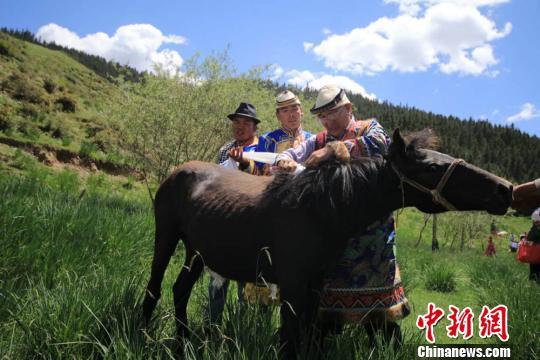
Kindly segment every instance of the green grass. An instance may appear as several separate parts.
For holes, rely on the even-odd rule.
[[[123,359],[172,358],[180,346],[175,337],[171,287],[182,265],[183,247],[179,247],[169,266],[163,285],[163,294],[150,327],[144,328],[140,316],[140,301],[148,276],[153,247],[153,217],[147,196],[141,188],[129,190],[114,186],[108,177],[97,175],[85,179],[68,171],[52,173],[21,160],[27,172],[25,178],[0,172],[0,191],[3,195],[0,211],[0,356],[4,358],[104,358]],[[433,302],[447,312],[450,304],[460,307],[471,306],[477,318],[483,305],[506,304],[509,310],[510,340],[514,359],[538,359],[540,346],[538,336],[540,287],[527,280],[528,268],[514,259],[514,254],[506,252],[506,239],[496,239],[498,254],[493,259],[483,256],[480,242],[471,240],[463,252],[446,241],[441,231],[441,251],[432,254],[427,230],[419,246],[415,247],[423,215],[415,210],[407,210],[398,217],[398,258],[413,313],[401,322],[406,346],[396,350],[389,346],[371,349],[362,326],[348,326],[341,335],[332,336],[326,340],[327,359],[413,359],[417,345],[426,343],[424,336],[415,326],[417,316],[425,314],[428,302]],[[277,331],[279,320],[276,308],[269,314],[254,306],[240,308],[236,303],[236,291],[232,282],[223,324],[203,333],[202,315],[207,299],[207,275],[194,288],[188,311],[194,335],[183,347],[187,359],[275,359],[279,350]],[[530,224],[526,218],[506,216],[496,218],[500,229],[526,230]],[[444,319],[436,329],[437,343],[464,343],[446,336]],[[476,328],[475,337],[466,343],[499,344],[496,338],[480,339]],[[491,216],[481,214],[477,220],[486,226],[486,238]],[[435,278],[435,289],[426,287],[427,280]],[[462,220],[449,216],[458,225]],[[303,353],[302,358],[311,358],[311,354]],[[446,220],[441,216],[441,228]]]

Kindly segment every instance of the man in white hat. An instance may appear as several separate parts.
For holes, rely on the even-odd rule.
[[[370,230],[351,239],[341,259],[324,284],[319,310],[322,319],[337,325],[349,322],[365,324],[371,341],[374,346],[376,330],[383,330],[386,340],[390,340],[392,336],[401,342],[401,332],[395,321],[403,318],[410,312],[401,281],[399,269],[394,256],[393,245],[394,240],[392,235],[394,228],[391,213],[369,227]],[[304,163],[308,166],[315,166],[329,157],[339,148],[325,145],[337,141],[343,142],[352,158],[383,156],[387,151],[391,139],[376,119],[356,121],[352,113],[352,105],[343,89],[330,85],[320,88],[314,107],[310,111],[318,117],[326,130],[310,138],[295,148],[287,150],[279,154],[276,161],[278,168],[287,171],[294,171],[298,163]],[[363,273],[358,271],[365,268]]]
[[[270,132],[263,134],[259,139],[259,143],[256,151],[261,152],[268,152],[279,153],[293,147],[297,146],[305,140],[312,136],[312,134],[302,129],[301,123],[303,114],[303,111],[300,100],[293,92],[286,90],[279,93],[276,98],[276,117],[279,121],[280,127]],[[268,166],[263,166],[263,164],[258,164],[261,173],[268,174]]]

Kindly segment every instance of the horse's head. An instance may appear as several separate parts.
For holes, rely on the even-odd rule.
[[[425,213],[436,213],[451,210],[484,210],[494,214],[504,214],[510,205],[512,197],[512,187],[511,183],[497,176],[461,160],[431,149],[436,142],[436,138],[428,129],[415,134],[405,140],[400,134],[399,129],[395,129],[393,136],[393,141],[387,157],[389,164],[400,180],[404,190],[405,205],[414,206]]]

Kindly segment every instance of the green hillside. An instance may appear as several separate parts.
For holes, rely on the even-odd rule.
[[[0,142],[13,146],[29,145],[34,151],[37,146],[51,151],[63,149],[69,158],[79,155],[81,160],[122,162],[120,156],[116,153],[118,146],[114,133],[103,112],[119,97],[120,91],[118,87],[90,70],[61,51],[52,51],[42,46],[19,40],[0,32]]]

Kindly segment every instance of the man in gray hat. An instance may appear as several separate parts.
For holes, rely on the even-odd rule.
[[[325,321],[337,325],[349,322],[365,324],[371,343],[375,344],[375,331],[382,329],[387,341],[393,336],[401,341],[401,332],[395,321],[401,319],[409,313],[408,302],[405,296],[393,250],[393,235],[394,228],[391,213],[370,226],[367,232],[356,236],[349,240],[347,248],[335,268],[325,281],[319,309],[321,318]],[[325,130],[311,137],[296,147],[285,151],[279,154],[276,161],[278,168],[287,171],[294,171],[298,163],[304,163],[308,166],[315,166],[331,156],[339,147],[326,145],[338,141],[344,144],[352,158],[384,156],[388,149],[390,138],[376,119],[356,121],[352,113],[352,105],[344,90],[332,85],[321,87],[311,113],[317,116]],[[357,269],[370,269],[369,273],[359,274]]]
[[[276,117],[279,121],[280,127],[270,132],[263,134],[259,139],[259,143],[256,151],[261,152],[269,152],[278,153],[298,145],[311,136],[311,133],[303,130],[301,124],[303,112],[300,100],[293,92],[286,90],[279,93],[276,98]],[[263,164],[258,164],[261,173],[268,174],[268,166],[263,166]]]

